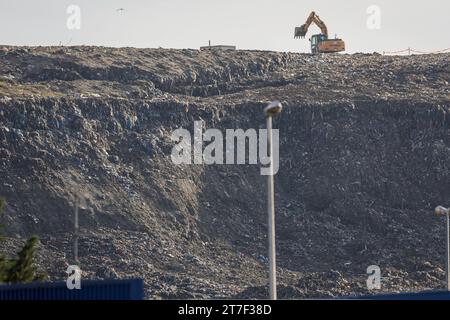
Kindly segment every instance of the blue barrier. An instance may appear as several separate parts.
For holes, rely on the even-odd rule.
[[[124,279],[122,280],[81,280],[81,289],[68,289],[65,282],[38,282],[26,284],[12,284],[0,285],[0,300],[143,300],[143,283],[142,279]]]
[[[367,296],[355,297],[346,297],[343,299],[374,300],[450,300],[450,291],[424,291],[426,292],[412,293],[386,294],[380,295]]]

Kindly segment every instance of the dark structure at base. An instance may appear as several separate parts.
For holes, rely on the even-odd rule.
[[[344,298],[345,299],[369,300],[450,300],[450,291],[423,291],[425,292],[413,293],[408,293],[390,294],[378,295],[358,297]]]
[[[65,282],[44,282],[27,284],[7,285],[0,285],[0,300],[143,300],[143,283],[142,279],[126,279],[124,280],[89,280],[81,281],[81,289],[68,289]]]

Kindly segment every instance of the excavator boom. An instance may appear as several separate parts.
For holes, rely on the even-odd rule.
[[[325,24],[313,10],[309,16],[306,22],[300,27],[296,27],[295,30],[295,38],[304,38],[307,33],[309,28],[313,22],[321,29],[321,33],[327,37],[328,37],[328,30]]]

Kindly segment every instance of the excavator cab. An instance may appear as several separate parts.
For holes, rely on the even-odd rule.
[[[311,43],[311,52],[314,54],[320,53],[319,46],[320,43],[327,40],[327,37],[323,34],[318,34],[314,35],[309,39]]]

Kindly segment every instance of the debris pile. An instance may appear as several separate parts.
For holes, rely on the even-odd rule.
[[[33,234],[41,237],[40,262],[53,279],[64,278],[67,265],[72,263],[71,243],[73,198],[82,193],[87,205],[80,210],[80,257],[83,274],[90,278],[144,277],[147,298],[197,298],[264,297],[267,281],[265,180],[255,165],[175,165],[170,157],[174,143],[170,138],[173,130],[182,127],[192,131],[194,121],[203,120],[207,128],[228,129],[262,128],[264,124],[262,110],[268,100],[280,99],[285,109],[273,124],[280,129],[280,169],[276,177],[277,240],[280,296],[286,298],[339,296],[372,293],[366,289],[367,267],[376,264],[382,269],[382,292],[408,291],[443,288],[444,224],[431,213],[435,205],[448,203],[450,184],[450,67],[448,54],[397,57],[369,54],[316,56],[301,54],[254,51],[215,51],[82,47],[9,47],[0,53],[0,195],[7,200],[5,220],[8,239],[3,250]]]

